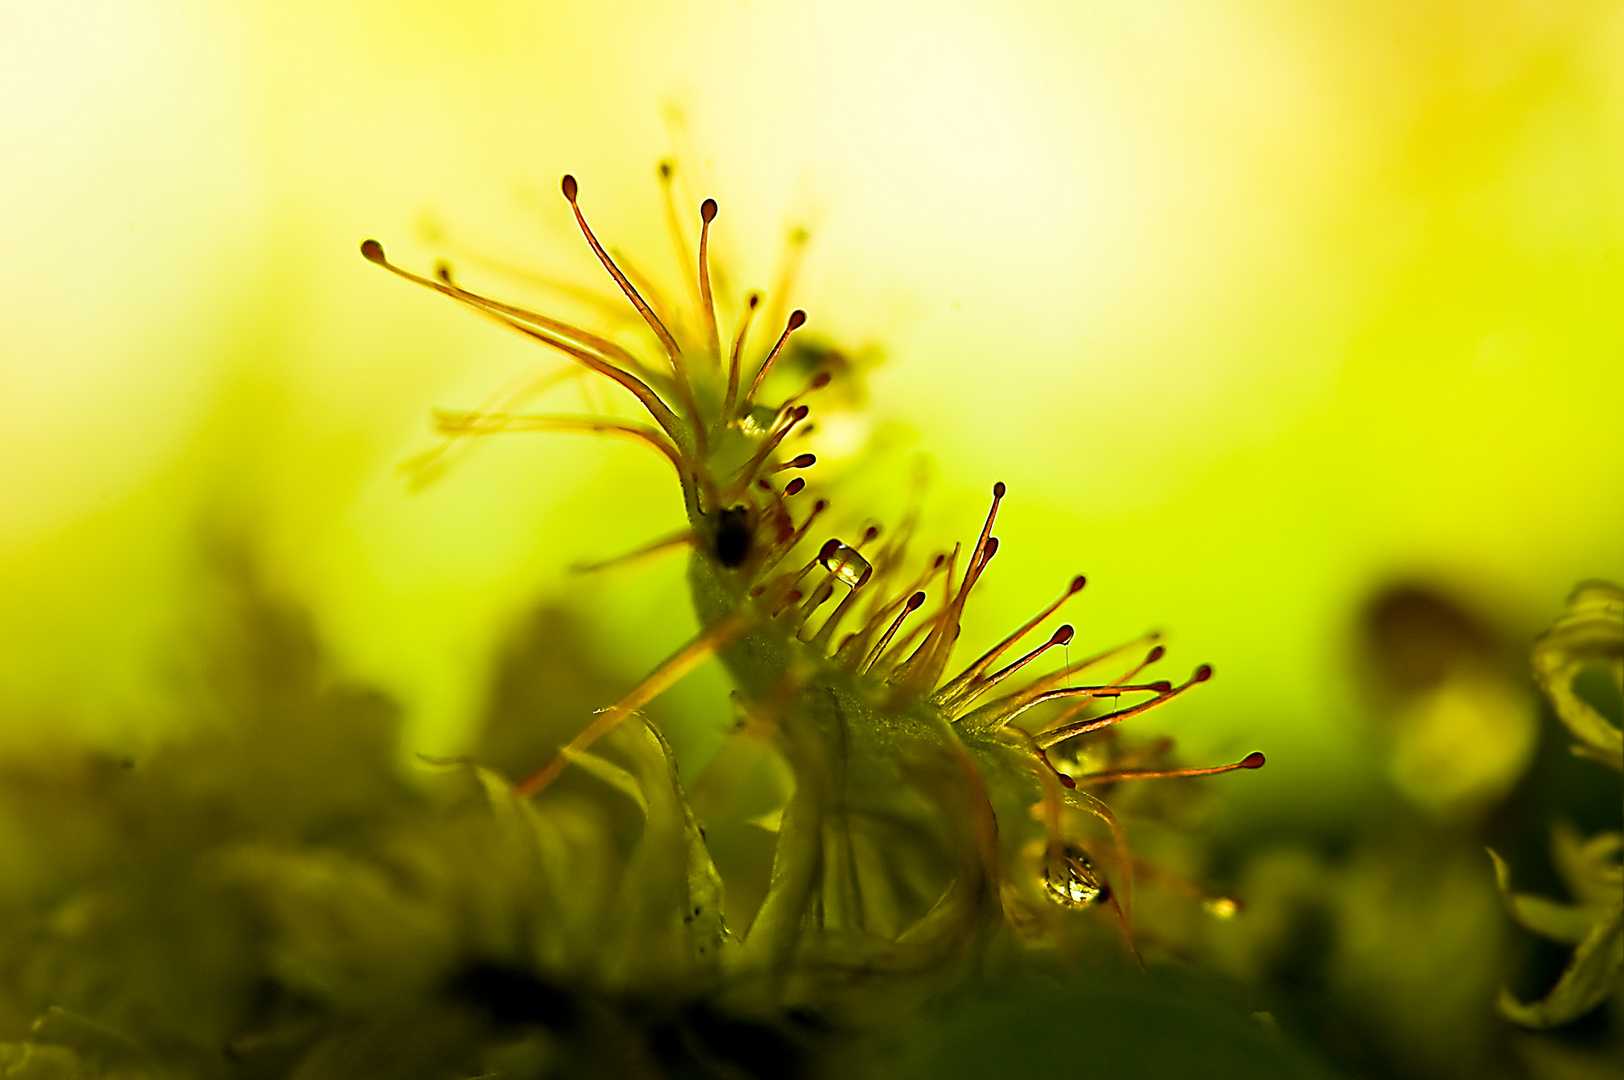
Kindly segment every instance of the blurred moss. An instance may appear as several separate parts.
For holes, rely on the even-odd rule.
[[[1498,1004],[1502,1015],[1529,1028],[1546,1028],[1568,1023],[1584,1016],[1617,990],[1624,967],[1624,831],[1606,830],[1581,843],[1571,828],[1557,827],[1554,858],[1573,903],[1567,904],[1513,892],[1511,869],[1491,848],[1498,884],[1516,921],[1538,935],[1575,948],[1554,985],[1537,1002],[1525,1003],[1509,989],[1502,989]],[[1624,588],[1604,582],[1586,582],[1569,599],[1569,611],[1534,645],[1533,671],[1558,718],[1575,739],[1571,752],[1624,774],[1624,739],[1617,716],[1620,698],[1624,698]],[[1588,674],[1600,677],[1581,690],[1580,679]]]
[[[570,609],[541,604],[515,626],[497,660],[469,760],[402,771],[396,706],[336,671],[299,606],[275,596],[245,557],[219,545],[194,601],[198,648],[172,666],[172,736],[132,753],[69,746],[11,753],[0,768],[0,1070],[15,1077],[663,1076],[813,1075],[1202,1076],[1603,1077],[1620,1030],[1615,1006],[1557,1038],[1533,1043],[1493,1017],[1493,993],[1516,958],[1480,846],[1516,805],[1523,824],[1574,790],[1546,755],[1485,815],[1438,814],[1397,787],[1337,844],[1277,832],[1272,842],[1216,860],[1244,903],[1234,919],[1210,920],[1185,881],[1205,879],[1214,857],[1184,834],[1198,808],[1174,785],[1123,791],[1124,814],[1171,820],[1176,828],[1135,827],[1148,976],[1130,968],[1114,925],[1079,914],[1056,949],[991,948],[969,978],[848,985],[844,1007],[765,1013],[750,987],[718,981],[701,945],[725,943],[729,918],[743,925],[758,899],[787,782],[763,743],[738,735],[689,785],[695,812],[686,810],[669,751],[650,727],[630,724],[565,774],[536,807],[512,799],[509,780],[535,766],[635,676],[614,669]],[[1572,943],[1608,901],[1608,852],[1559,831],[1555,868],[1579,903],[1569,908],[1518,897],[1524,920]],[[1618,702],[1580,673],[1570,685],[1606,722]],[[711,846],[729,883],[741,881],[744,899],[722,897]],[[1565,754],[1566,767],[1604,771]]]
[[[335,675],[298,607],[272,598],[244,558],[217,556],[197,600],[202,647],[176,677],[174,734],[150,751],[125,757],[69,746],[9,757],[0,770],[0,926],[0,1073],[7,1076],[380,1077],[507,1075],[729,1076],[734,1036],[782,1046],[790,1073],[802,1052],[775,1018],[752,1018],[746,998],[723,1004],[715,995],[714,970],[723,929],[716,878],[677,790],[670,751],[649,726],[630,724],[536,810],[497,773],[459,765],[400,772],[395,708],[384,698]],[[541,746],[603,676],[585,661],[538,674],[563,686],[558,697],[499,678],[483,746],[524,764],[523,719],[535,720]],[[527,640],[583,640],[566,615],[540,615]],[[522,634],[511,655],[534,656]]]

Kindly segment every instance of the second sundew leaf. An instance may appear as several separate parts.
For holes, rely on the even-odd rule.
[[[1624,730],[1613,724],[1575,690],[1574,680],[1588,665],[1603,665],[1620,694],[1624,696],[1624,588],[1607,582],[1595,581],[1582,584],[1570,598],[1568,612],[1536,644],[1532,655],[1534,674],[1561,721],[1579,742],[1577,751],[1624,773]]]
[[[638,718],[618,729],[612,738],[616,747],[631,760],[626,774],[635,778],[645,816],[643,832],[626,862],[603,939],[602,972],[607,984],[699,988],[708,983],[721,962],[727,934],[722,918],[722,886],[698,824],[681,791],[675,761],[668,744],[651,725]]]
[[[1513,891],[1510,868],[1493,849],[1488,852],[1493,862],[1498,886],[1514,918],[1527,929],[1551,940],[1576,946],[1589,935],[1603,912],[1599,907],[1579,904],[1565,904],[1542,897]]]
[[[1570,826],[1559,824],[1553,831],[1553,861],[1577,903],[1565,904],[1511,892],[1509,868],[1490,850],[1500,888],[1516,920],[1535,933],[1576,947],[1555,986],[1540,1000],[1525,1004],[1503,987],[1498,1004],[1500,1014],[1528,1028],[1548,1028],[1574,1021],[1597,1006],[1617,989],[1624,970],[1624,870],[1618,858],[1624,839],[1618,832],[1605,832],[1583,841]],[[1624,734],[1577,691],[1575,682],[1585,670],[1600,666],[1624,696],[1624,589],[1610,583],[1594,581],[1581,584],[1569,599],[1568,612],[1534,645],[1533,671],[1557,716],[1578,742],[1573,751],[1624,773]]]
[[[801,963],[840,966],[837,955],[856,956],[870,934],[896,940],[912,932],[911,954],[940,939],[919,925],[930,911],[942,908],[932,927],[954,926],[961,941],[984,910],[991,884],[986,881],[975,823],[977,798],[965,786],[971,782],[944,722],[916,709],[879,709],[839,676],[795,694],[776,717],[777,741],[795,773],[796,790],[784,819],[773,888],[751,931],[752,946],[781,964],[798,955]],[[933,956],[938,963],[947,956],[938,946]],[[892,966],[872,959],[859,966]],[[896,959],[902,967],[922,961]]]
[[[1617,832],[1601,832],[1587,839],[1581,837],[1571,825],[1559,822],[1552,828],[1552,858],[1557,870],[1571,894],[1582,903],[1595,907],[1604,907],[1624,891],[1624,834]]]
[[[649,803],[639,782],[629,771],[591,751],[583,751],[572,761],[576,767],[613,787],[632,801],[645,816],[649,813]]]
[[[1502,1015],[1526,1027],[1547,1028],[1571,1022],[1593,1009],[1614,992],[1624,971],[1624,897],[1621,897],[1590,929],[1574,952],[1557,983],[1543,999],[1533,1003],[1522,1003],[1503,988],[1498,1003]]]

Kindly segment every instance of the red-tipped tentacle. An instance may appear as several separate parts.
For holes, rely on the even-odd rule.
[[[1262,768],[1267,761],[1263,753],[1254,751],[1238,762],[1212,767],[1172,769],[1133,769],[1111,770],[1079,775],[1073,778],[1078,785],[1096,785],[1131,779],[1156,779],[1182,777],[1193,777],[1215,775],[1240,770],[1253,770]]]
[[[858,670],[865,673],[871,668],[890,642],[906,617],[923,605],[926,599],[926,593],[921,590],[913,593],[907,598],[879,641],[863,661]]]
[[[963,695],[943,707],[950,717],[961,715],[980,695],[994,688],[1050,649],[1068,645],[1074,636],[1074,628],[1069,624],[1062,624],[1047,640],[1008,665],[974,685]]]
[[[851,644],[852,659],[861,659],[860,670],[867,671],[877,659],[884,646],[870,651],[869,643],[880,629],[914,593],[920,594],[922,606],[925,588],[946,563],[946,554],[940,554],[910,584],[894,593],[889,600],[878,602],[870,609],[864,625]],[[876,576],[881,583],[894,568],[895,564],[887,566],[877,563],[880,568]],[[897,550],[894,541],[881,554],[882,560]],[[888,643],[894,630],[884,636]]]
[[[683,363],[681,350],[671,333],[600,242],[586,221],[578,203],[579,189],[578,183],[573,175],[565,174],[561,181],[561,190],[572,211],[581,232],[605,268],[666,349],[672,362],[680,371]]]
[[[955,723],[966,725],[971,728],[995,728],[1007,722],[1012,716],[1028,707],[1033,699],[1067,682],[1074,674],[1104,662],[1141,642],[1130,642],[1103,651],[1067,665],[1036,680],[1023,689],[987,703],[956,719]]]
[[[932,698],[944,706],[964,704],[955,700],[968,691],[973,683],[981,679],[997,660],[1023,637],[1055,612],[1086,586],[1086,578],[1081,574],[1073,578],[1064,592],[986,652],[959,675],[939,689]]]
[[[1092,698],[1119,696],[1121,692],[1148,689],[1158,694],[1170,692],[1171,682],[1160,681],[1147,687],[1134,685],[1130,682],[1146,669],[1163,658],[1165,654],[1165,648],[1159,644],[1152,648],[1141,662],[1110,683],[1087,688]],[[1051,729],[1062,726],[1092,706],[1092,700],[1086,697],[1047,721],[1046,726]]]
[[[1213,671],[1209,665],[1202,665],[1186,682],[1168,690],[1145,702],[1098,717],[1081,720],[1043,731],[1034,736],[1039,746],[1046,749],[1067,739],[1095,731],[1140,714],[1165,703],[1210,678]]]
[[[992,503],[982,530],[969,559],[962,585],[947,603],[948,610],[927,639],[923,652],[923,659],[911,669],[905,679],[908,689],[917,692],[929,689],[938,681],[950,658],[952,647],[958,635],[961,616],[970,592],[974,587],[985,567],[997,550],[997,541],[990,536],[999,506],[1008,488],[1002,481],[994,483]]]
[[[784,329],[760,367],[745,397],[745,401],[754,401],[759,390],[767,375],[779,356],[790,334],[805,324],[807,317],[804,310],[796,309],[790,313]]]
[[[654,428],[629,421],[615,421],[592,416],[537,414],[485,414],[435,410],[435,429],[448,436],[473,437],[504,433],[527,432],[578,432],[627,438],[652,448],[671,462],[686,487],[687,481],[685,460],[678,449]]]
[[[715,199],[707,198],[700,206],[701,226],[698,254],[698,281],[700,293],[700,310],[705,330],[706,340],[710,355],[720,361],[721,353],[718,324],[712,288],[709,260],[709,237],[710,225],[717,215],[718,207]]]
[[[783,414],[752,457],[740,468],[732,485],[728,488],[727,493],[729,497],[746,488],[754,481],[761,466],[798,424],[805,420],[810,411],[807,406],[800,405]]]
[[[728,364],[728,380],[721,417],[723,423],[730,422],[733,417],[739,387],[741,355],[751,324],[760,304],[761,296],[756,292],[752,292],[747,296],[746,309],[740,320],[730,353]]]
[[[922,624],[916,627],[904,641],[893,647],[893,652],[899,654],[919,630],[925,630],[925,639],[904,661],[890,665],[893,669],[890,680],[896,687],[899,694],[908,694],[916,683],[912,675],[927,658],[937,639],[938,632],[951,611],[954,594],[954,578],[958,558],[962,549],[962,544],[956,544],[948,557],[943,582],[942,608],[934,613]]]
[[[664,431],[680,445],[683,426],[670,408],[649,386],[636,376],[620,368],[593,349],[544,325],[532,325],[473,294],[454,286],[415,274],[390,262],[380,244],[373,239],[361,244],[361,252],[368,260],[407,280],[463,303],[506,327],[558,350],[585,367],[614,381],[636,397]]]
[[[671,333],[625,272],[618,266],[590,228],[578,203],[579,188],[576,178],[566,173],[561,182],[561,190],[568,203],[582,233],[605,268],[663,345],[672,364],[676,388],[693,421],[696,435],[703,445],[705,424],[697,406],[682,350]]]

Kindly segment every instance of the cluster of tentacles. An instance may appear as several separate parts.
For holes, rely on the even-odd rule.
[[[1182,683],[1142,679],[1164,653],[1154,634],[1030,678],[1033,662],[1074,640],[1069,622],[1011,661],[1005,657],[1085,587],[1083,577],[954,676],[946,676],[968,598],[999,549],[993,529],[1005,486],[995,484],[992,504],[975,545],[910,560],[911,520],[882,542],[879,526],[868,526],[852,544],[829,538],[812,551],[809,535],[828,504],[798,476],[779,486],[778,473],[814,466],[812,452],[787,453],[786,442],[811,430],[809,397],[830,384],[830,370],[813,371],[789,397],[764,403],[790,336],[807,322],[803,311],[789,312],[771,345],[752,361],[749,336],[763,299],[751,292],[738,307],[734,331],[724,343],[713,289],[709,238],[718,205],[709,198],[701,205],[696,263],[688,269],[686,288],[698,318],[682,319],[637,273],[622,268],[599,241],[581,212],[577,180],[566,174],[561,189],[587,242],[659,345],[662,356],[652,363],[603,334],[462,288],[444,264],[429,278],[391,264],[375,239],[361,244],[364,257],[550,348],[628,391],[652,421],[492,410],[439,414],[439,429],[450,438],[514,431],[578,431],[629,438],[656,450],[678,473],[690,526],[633,554],[680,546],[691,548],[689,580],[704,630],[614,706],[601,712],[557,757],[517,786],[520,795],[535,795],[597,740],[706,658],[719,655],[737,681],[746,711],[764,719],[758,727],[780,733],[799,722],[816,736],[782,735],[785,746],[808,737],[838,744],[839,766],[817,766],[830,790],[809,828],[836,837],[863,803],[851,790],[849,754],[877,729],[914,730],[961,764],[968,797],[974,803],[984,897],[998,908],[1027,833],[1041,828],[1041,890],[1062,907],[1083,907],[1115,896],[1064,821],[1068,806],[1106,821],[1116,838],[1121,920],[1133,868],[1114,815],[1086,790],[1137,778],[1194,776],[1261,767],[1262,753],[1213,768],[1156,767],[1152,756],[1081,755],[1085,765],[1055,767],[1051,753],[1167,702],[1212,675],[1204,664]],[[841,853],[820,840],[796,872],[781,840],[774,889],[798,874],[803,881],[793,901],[822,914],[842,905],[814,898],[840,875]],[[1001,813],[983,778],[1010,764],[1023,777]],[[662,168],[670,221],[682,241],[667,168]],[[1075,681],[1104,667],[1115,673],[1094,683]],[[813,783],[798,766],[797,784]]]

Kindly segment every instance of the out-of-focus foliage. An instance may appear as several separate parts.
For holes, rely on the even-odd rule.
[[[740,1055],[769,1053],[788,1076],[800,1070],[801,1049],[777,1019],[752,1019],[748,994],[721,1000],[718,976],[724,932],[718,879],[678,787],[669,748],[647,723],[627,724],[539,806],[515,798],[509,781],[487,767],[446,763],[405,779],[396,761],[396,711],[384,698],[334,677],[298,612],[268,599],[240,566],[217,577],[205,664],[175,703],[185,733],[152,752],[120,759],[72,749],[7,760],[0,778],[0,848],[6,863],[0,906],[0,1074],[8,1077],[219,1076],[379,1077],[731,1075]],[[556,727],[573,723],[571,687],[606,695],[613,679],[577,650],[557,696],[524,702],[536,754]],[[521,662],[571,654],[568,622],[555,613],[540,620],[554,634]],[[499,706],[474,757],[518,755]]]
[[[1359,673],[1391,781],[1404,798],[1433,816],[1460,821],[1476,818],[1509,792],[1522,775],[1537,745],[1538,721],[1518,667],[1511,664],[1504,631],[1465,600],[1426,582],[1412,581],[1387,586],[1368,602],[1359,626],[1364,656]]]
[[[1571,817],[1591,829],[1617,830],[1620,807],[1603,771],[1570,752],[1557,724],[1539,724],[1525,651],[1476,594],[1431,580],[1410,578],[1382,589],[1356,614],[1350,667],[1357,673],[1368,718],[1366,737],[1389,785],[1368,795],[1359,820],[1333,832],[1284,822],[1231,834],[1215,857],[1245,905],[1231,925],[1196,926],[1183,951],[1256,991],[1284,1026],[1309,1038],[1351,1075],[1438,1078],[1613,1077],[1621,1048],[1617,998],[1560,1032],[1527,1035],[1496,1015],[1493,1003],[1508,975],[1519,994],[1537,996],[1552,987],[1567,956],[1520,937],[1506,920],[1484,844],[1496,845],[1524,870],[1524,884],[1554,891],[1582,873],[1600,906],[1569,913],[1568,932],[1582,918],[1584,933],[1618,896],[1616,884],[1601,893],[1573,832],[1555,846],[1556,867],[1544,866],[1550,820]],[[1578,689],[1607,716],[1617,714],[1616,693],[1581,675]],[[1438,702],[1453,697],[1458,707],[1441,709]],[[1605,856],[1599,842],[1588,857]]]
[[[1498,885],[1518,923],[1537,934],[1576,948],[1557,982],[1542,999],[1528,1004],[1502,989],[1498,1005],[1504,1016],[1533,1029],[1566,1024],[1591,1011],[1618,988],[1624,964],[1624,833],[1608,831],[1581,842],[1571,828],[1557,828],[1554,841],[1555,862],[1574,901],[1568,904],[1513,892],[1510,867],[1491,849]],[[1576,682],[1586,671],[1595,669],[1611,683],[1616,701],[1624,697],[1624,589],[1602,581],[1582,584],[1569,601],[1569,612],[1538,641],[1533,651],[1533,670],[1555,713],[1577,741],[1572,751],[1624,774],[1624,733],[1581,694]]]
[[[1111,920],[1074,912],[1068,931],[1035,952],[1009,935],[987,944],[982,972],[925,1015],[916,1003],[953,986],[960,968],[909,971],[872,942],[832,940],[803,954],[795,980],[821,988],[817,1006],[783,1010],[756,974],[739,967],[719,876],[663,738],[641,718],[617,728],[536,800],[519,799],[497,766],[528,769],[580,723],[580,702],[609,700],[626,677],[596,662],[580,624],[562,608],[544,608],[518,630],[498,667],[486,718],[466,760],[420,762],[405,774],[396,759],[396,711],[389,701],[336,675],[298,609],[270,597],[244,563],[224,560],[205,591],[203,645],[174,696],[176,736],[124,758],[67,747],[9,759],[0,778],[0,848],[8,865],[0,906],[0,1076],[29,1080],[186,1077],[793,1077],[805,1075],[927,1075],[939,1060],[1002,1061],[1014,1071],[1081,1038],[1120,1076],[1162,1076],[1173,1063],[1205,1061],[1214,1075],[1322,1076],[1259,1011],[1220,1003],[1237,990],[1166,966],[1148,975],[1132,967]],[[699,793],[717,832],[778,829],[758,794],[722,800]],[[740,878],[764,870],[725,842]],[[1146,1044],[1172,1018],[1180,1033],[1176,1043]],[[845,953],[860,947],[874,967],[856,971]],[[757,739],[742,730],[733,743],[748,756]],[[978,1057],[954,1048],[964,1038],[982,1043]],[[1012,1029],[998,1019],[1015,1008],[1024,1018]],[[782,810],[782,787],[764,803]]]
[[[702,778],[693,784],[698,815],[685,811],[663,740],[635,721],[609,737],[533,804],[515,801],[502,773],[527,771],[635,676],[602,665],[584,626],[563,608],[541,608],[517,627],[499,661],[469,762],[398,763],[394,706],[336,673],[297,608],[271,598],[241,562],[225,561],[202,601],[206,645],[175,679],[176,736],[125,757],[71,749],[10,755],[0,778],[0,1075],[37,1080],[73,1077],[815,1076],[1095,1075],[1330,1076],[1305,1044],[1352,1076],[1608,1078],[1617,1040],[1601,1030],[1567,1042],[1514,1034],[1491,1010],[1509,944],[1474,830],[1399,800],[1374,807],[1370,829],[1346,847],[1279,842],[1227,857],[1242,912],[1218,922],[1156,875],[1212,877],[1213,864],[1181,829],[1134,828],[1149,879],[1139,901],[1149,974],[1135,970],[1109,922],[1079,917],[1058,948],[1033,951],[1008,939],[982,953],[978,969],[923,981],[852,983],[817,1011],[773,1012],[751,983],[727,985],[728,920],[743,926],[759,898],[784,789],[746,736],[729,744],[758,778],[721,799]],[[1616,833],[1585,841],[1559,828],[1553,852],[1574,904],[1516,895],[1516,913],[1529,927],[1575,945],[1618,898]],[[1161,795],[1135,808],[1188,821],[1191,807]],[[722,878],[745,886],[724,897],[702,836],[716,849]],[[1592,964],[1575,992],[1615,977]]]
[[[1624,731],[1606,718],[1577,692],[1576,680],[1586,669],[1596,666],[1613,681],[1615,692],[1624,697],[1624,589],[1608,583],[1594,582],[1581,585],[1569,601],[1569,612],[1536,645],[1532,658],[1535,675],[1560,719],[1578,741],[1573,752],[1591,758],[1624,774]]]

